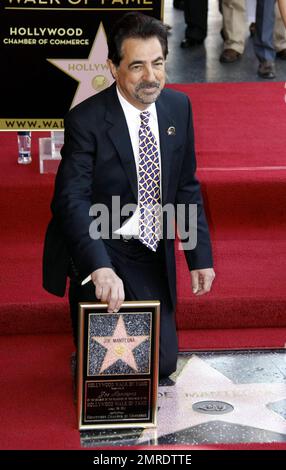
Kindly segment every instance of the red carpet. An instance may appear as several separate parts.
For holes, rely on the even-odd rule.
[[[69,359],[72,348],[70,335],[38,335],[30,336],[20,335],[13,337],[12,342],[10,337],[2,337],[0,345],[1,352],[0,357],[2,382],[0,387],[1,411],[1,418],[0,437],[1,449],[80,449],[79,434],[76,427],[76,412],[73,402],[73,397]]]
[[[80,449],[80,439],[77,427],[76,411],[73,401],[73,397],[69,357],[72,347],[70,335],[50,335],[41,335],[2,337],[0,344],[0,358],[1,376],[0,399],[1,405],[0,449],[5,450],[21,450]],[[281,450],[286,448],[286,443],[274,442],[275,443],[226,444],[162,446],[161,447],[145,446],[146,449],[196,450],[241,449]],[[142,451],[144,446],[131,447]]]
[[[226,83],[174,85],[173,87],[182,91],[190,96],[193,106],[196,130],[196,139],[199,164],[200,168],[211,167],[219,168],[224,167],[236,168],[241,167],[254,167],[286,166],[284,145],[285,141],[286,129],[285,82],[277,83]]]
[[[202,182],[207,211],[212,234],[217,277],[211,294],[200,298],[191,297],[189,274],[182,253],[178,253],[178,297],[177,319],[181,349],[231,349],[284,347],[286,335],[286,235],[286,164],[285,160],[286,110],[284,99],[284,84],[280,83],[212,84],[175,86],[191,95],[195,119],[199,177]],[[48,295],[41,287],[41,267],[42,245],[46,225],[50,217],[49,210],[54,176],[38,174],[38,136],[43,134],[33,133],[33,164],[24,168],[16,163],[16,133],[2,132],[0,136],[1,149],[0,202],[1,217],[0,252],[0,331],[2,335],[0,342],[2,379],[0,390],[2,424],[0,441],[2,449],[79,449],[79,442],[72,396],[69,357],[72,347],[67,304],[65,300]],[[254,448],[246,444],[224,448]],[[221,448],[221,446],[205,446],[205,448]]]

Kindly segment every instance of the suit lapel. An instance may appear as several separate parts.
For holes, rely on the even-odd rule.
[[[175,129],[173,120],[169,115],[169,113],[164,104],[163,96],[161,95],[157,101],[156,106],[158,121],[160,140],[161,165],[162,191],[162,204],[164,205],[167,199],[167,193],[169,181],[171,162],[172,152],[174,137],[168,134],[168,130],[172,125]]]
[[[137,179],[137,175],[135,161],[130,137],[123,110],[118,99],[115,84],[110,89],[110,93],[107,98],[108,102],[107,105],[106,120],[112,125],[108,131],[108,133],[118,153],[123,167],[125,171],[132,189],[132,191],[137,201],[138,196]]]

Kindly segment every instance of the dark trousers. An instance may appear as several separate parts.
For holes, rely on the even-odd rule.
[[[105,244],[115,271],[122,280],[124,285],[125,295],[125,300],[159,300],[161,304],[160,313],[160,341],[159,372],[160,378],[168,376],[176,370],[176,366],[178,349],[175,320],[174,309],[171,301],[166,273],[162,242],[161,241],[155,254],[138,241],[133,239],[126,241],[120,239],[118,240],[106,240]],[[92,282],[89,282],[83,286],[73,277],[70,282],[69,297],[71,317],[75,344],[77,344],[78,324],[78,302],[93,302],[97,300],[95,296],[95,288]]]
[[[273,42],[273,35],[275,19],[275,14],[274,10],[275,6],[275,0],[257,0],[256,15],[256,31],[254,39],[254,48],[257,58],[261,61],[275,61],[276,53]]]
[[[185,37],[188,39],[202,41],[206,38],[207,34],[208,5],[208,0],[184,0],[184,13],[186,26]]]

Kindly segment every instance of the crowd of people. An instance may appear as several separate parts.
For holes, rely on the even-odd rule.
[[[218,7],[222,15],[222,25],[221,34],[224,42],[222,51],[219,58],[220,62],[224,64],[232,63],[238,61],[244,53],[247,22],[247,5],[250,1],[252,6],[255,8],[255,21],[250,24],[250,33],[253,38],[254,51],[259,63],[258,68],[258,75],[263,78],[267,79],[271,79],[275,78],[275,59],[286,60],[286,30],[285,23],[286,11],[285,0],[218,0]],[[175,8],[183,9],[186,26],[185,35],[181,43],[181,48],[191,48],[203,43],[207,35],[208,11],[208,0],[202,0],[199,2],[195,0],[174,0],[173,4]]]

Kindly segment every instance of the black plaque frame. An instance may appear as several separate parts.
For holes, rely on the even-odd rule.
[[[107,304],[101,303],[79,303],[79,333],[78,356],[77,385],[78,407],[78,430],[106,429],[111,428],[156,428],[157,409],[159,345],[159,333],[160,301],[133,301],[123,303],[118,313],[107,313]],[[128,359],[124,360],[124,353]]]

